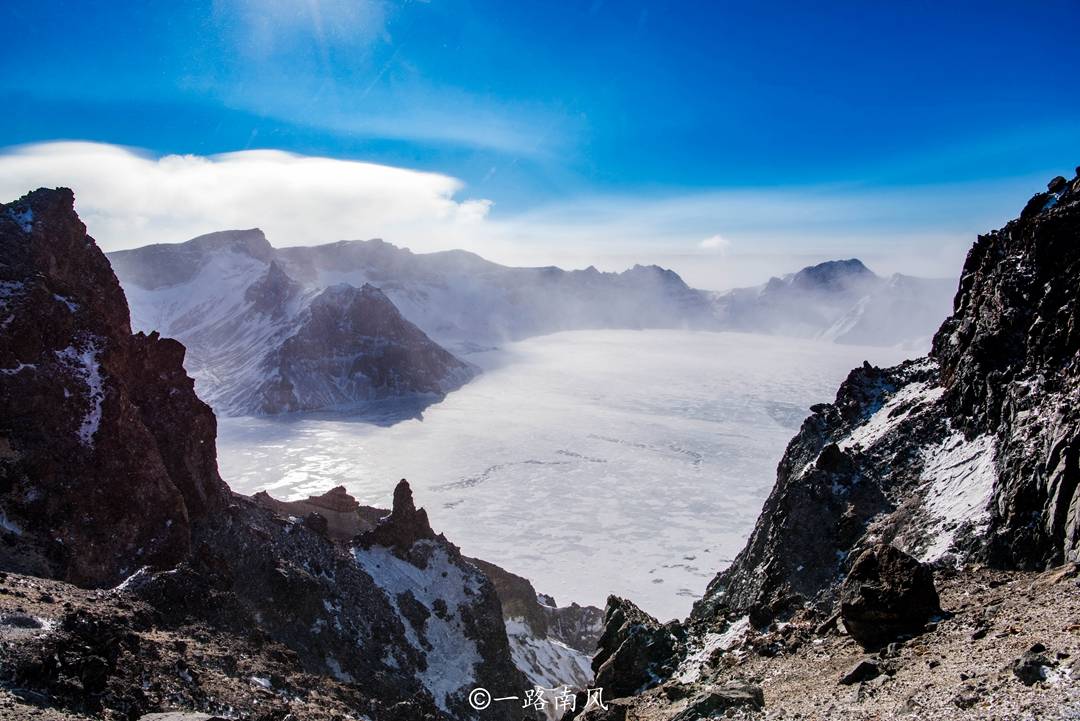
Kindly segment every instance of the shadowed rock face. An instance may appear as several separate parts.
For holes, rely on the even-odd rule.
[[[184,348],[177,342],[130,332],[127,303],[108,263],[75,214],[70,190],[39,190],[0,208],[0,377],[0,511],[7,520],[0,533],[19,537],[18,551],[12,555],[0,545],[0,562],[6,567],[53,576],[88,585],[112,585],[142,565],[167,566],[183,558],[190,545],[190,522],[221,506],[228,492],[217,473],[214,442],[217,427],[211,410],[197,398],[183,368]]]
[[[378,288],[367,284],[358,289],[346,284],[327,288],[315,298],[304,312],[295,331],[262,364],[268,380],[254,387],[246,406],[256,405],[263,414],[354,406],[363,401],[396,396],[425,394],[439,397],[465,383],[474,374],[470,367],[433,342],[414,325],[405,320],[391,302]]]
[[[670,677],[676,668],[685,634],[678,622],[662,624],[629,601],[612,596],[608,600],[605,612],[605,627],[592,662],[596,686],[605,688],[615,697],[632,695],[659,684],[663,679]]]

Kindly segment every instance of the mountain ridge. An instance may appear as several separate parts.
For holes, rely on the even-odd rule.
[[[757,287],[719,294],[692,289],[674,271],[654,265],[635,265],[621,272],[602,272],[593,267],[569,271],[554,267],[516,268],[499,265],[465,250],[418,254],[380,239],[273,248],[259,229],[206,234],[184,243],[121,251],[109,256],[131,302],[135,327],[179,338],[188,348],[188,369],[196,379],[198,391],[222,415],[237,415],[357,407],[371,399],[404,393],[433,402],[468,381],[474,370],[444,349],[464,354],[506,342],[565,330],[663,328],[748,331],[821,338],[828,341],[871,344],[928,343],[932,327],[946,314],[942,282],[878,277],[857,259],[819,263]],[[404,365],[396,370],[413,381],[383,390],[359,369],[367,356],[358,348],[355,374],[313,372],[310,391],[292,397],[300,376],[284,378],[278,361],[287,343],[305,328],[319,294],[343,284],[356,288],[377,287],[387,300],[380,314],[401,319],[398,337],[408,325],[417,326],[428,338],[414,336],[398,355]],[[412,360],[442,357],[438,369]],[[343,382],[353,390],[344,394],[331,390]],[[327,354],[321,367],[330,368],[334,360]]]

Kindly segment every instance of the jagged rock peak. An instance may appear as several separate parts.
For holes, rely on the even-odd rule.
[[[430,525],[426,511],[422,508],[416,508],[411,489],[406,479],[401,479],[395,488],[393,498],[393,505],[391,513],[383,518],[372,531],[362,534],[358,539],[361,546],[366,547],[379,545],[404,551],[410,549],[417,540],[436,538],[436,535]]]

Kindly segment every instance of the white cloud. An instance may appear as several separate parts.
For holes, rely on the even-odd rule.
[[[727,252],[731,246],[731,241],[719,234],[714,234],[701,241],[698,245],[699,248],[705,250],[723,254]]]
[[[637,262],[670,266],[693,286],[714,289],[753,284],[825,259],[859,257],[880,273],[902,272],[943,277],[956,275],[976,233],[1001,226],[1043,182],[1028,177],[993,182],[869,189],[847,186],[749,188],[698,191],[667,196],[633,194],[576,196],[513,213],[498,213],[489,199],[461,197],[465,183],[450,176],[361,162],[302,156],[268,149],[212,156],[154,156],[129,148],[85,142],[54,142],[0,150],[0,200],[11,200],[38,186],[69,186],[75,190],[77,208],[92,234],[106,250],[183,240],[218,229],[261,227],[276,247],[379,237],[418,252],[463,248],[500,263],[622,270]]]
[[[129,148],[86,142],[57,142],[18,147],[0,154],[0,197],[11,200],[38,186],[67,186],[75,190],[77,210],[102,248],[112,250],[160,242],[179,242],[203,233],[226,228],[261,227],[275,245],[303,245],[342,239],[379,237],[431,247],[431,236],[458,236],[485,220],[492,203],[484,199],[455,200],[463,184],[450,176],[367,163],[297,155],[268,150],[238,152],[213,156],[172,155],[156,158]]]

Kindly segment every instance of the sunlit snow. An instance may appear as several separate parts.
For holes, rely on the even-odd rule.
[[[662,619],[685,615],[712,575],[727,564],[743,543],[775,478],[775,465],[812,404],[832,400],[839,382],[864,359],[885,366],[917,352],[742,334],[677,331],[580,331],[544,336],[466,357],[485,369],[479,378],[424,412],[424,419],[397,422],[392,404],[364,422],[337,417],[225,418],[219,421],[219,455],[223,475],[235,490],[249,494],[264,488],[280,499],[300,498],[343,484],[363,503],[388,507],[396,479],[408,477],[419,505],[427,506],[432,525],[468,553],[530,578],[538,591],[552,594],[560,601],[603,605],[609,593],[626,596]]]

